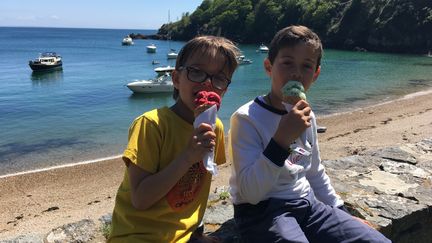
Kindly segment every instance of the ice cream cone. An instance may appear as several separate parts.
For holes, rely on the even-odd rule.
[[[198,92],[195,99],[195,103],[196,107],[194,111],[194,113],[195,117],[196,117],[203,112],[212,106],[215,105],[217,106],[217,110],[219,110],[220,106],[221,100],[220,96],[216,93],[214,92],[213,92],[202,91]]]
[[[306,100],[306,96],[304,88],[301,82],[291,80],[286,83],[282,89],[283,98],[283,102],[293,105],[295,105],[298,101],[302,100]]]

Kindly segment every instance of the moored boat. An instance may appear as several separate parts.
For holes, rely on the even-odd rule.
[[[269,48],[265,45],[263,44],[261,44],[258,50],[259,52],[263,52],[264,53],[269,52]]]
[[[157,48],[153,43],[147,46],[146,47],[147,53],[156,53]]]
[[[174,72],[175,67],[171,66],[167,65],[169,66],[164,66],[155,68],[154,71],[159,75],[157,76],[161,76],[165,74],[166,73],[171,74],[173,70]]]
[[[57,70],[62,69],[62,57],[54,52],[46,52],[44,53],[40,54],[38,58],[34,60],[30,60],[29,63],[30,68],[34,71],[46,71]]]
[[[252,62],[252,60],[251,59],[247,59],[244,55],[241,55],[237,57],[236,58],[239,65],[247,64],[251,64]]]
[[[174,49],[170,49],[172,50],[167,54],[167,58],[170,59],[176,59],[178,55],[178,54]]]
[[[133,45],[134,43],[132,38],[128,35],[127,36],[123,38],[122,43],[122,45]]]
[[[161,93],[172,92],[174,87],[173,84],[171,76],[169,73],[165,73],[165,74],[154,79],[146,80],[139,80],[129,83],[126,85],[129,89],[135,93]]]

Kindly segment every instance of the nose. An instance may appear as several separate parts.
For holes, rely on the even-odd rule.
[[[209,86],[207,87],[212,87],[211,77],[207,77],[203,83],[202,81],[202,85]]]
[[[296,81],[302,81],[302,76],[301,71],[297,68],[293,69],[292,72],[291,79],[295,80]]]

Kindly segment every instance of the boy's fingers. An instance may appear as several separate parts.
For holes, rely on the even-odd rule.
[[[202,135],[209,138],[215,138],[216,136],[215,132],[212,130],[207,130],[203,131]]]
[[[211,125],[206,123],[202,123],[195,129],[199,132],[197,133],[201,133],[207,131],[213,130]]]
[[[209,140],[204,140],[204,142],[202,143],[205,148],[209,148],[210,149],[214,147],[215,145],[215,141],[211,139],[207,139]]]
[[[299,109],[297,110],[302,110],[306,108],[307,107],[309,107],[309,105],[305,100],[301,100],[297,102],[294,106],[294,108]]]
[[[304,115],[309,116],[310,116],[311,111],[310,107],[306,107],[303,111],[304,111]],[[310,120],[310,117],[309,118]]]

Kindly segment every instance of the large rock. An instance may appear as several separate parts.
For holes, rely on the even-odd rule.
[[[415,144],[408,144],[404,146],[387,148],[368,152],[362,155],[351,156],[335,160],[328,160],[323,162],[335,188],[339,195],[344,199],[345,203],[352,215],[368,220],[377,229],[393,241],[398,243],[411,242],[432,242],[432,139],[428,139]],[[217,199],[228,188],[223,188],[210,195],[209,206],[204,219],[210,235],[217,236],[227,242],[241,242],[238,234],[235,229],[235,224],[232,218],[232,205],[225,200]]]
[[[394,242],[432,242],[432,169],[432,140],[428,139],[415,144],[409,144],[399,147],[392,147],[369,152],[363,155],[352,156],[335,160],[323,161],[327,171],[337,192],[341,195],[352,214],[369,221],[380,231]]]
[[[77,222],[64,225],[55,229],[48,233],[45,239],[44,243],[76,243],[89,242],[95,238],[96,225],[92,220],[86,219]]]

